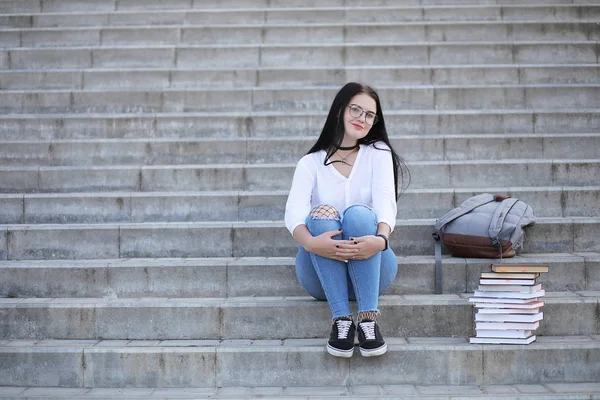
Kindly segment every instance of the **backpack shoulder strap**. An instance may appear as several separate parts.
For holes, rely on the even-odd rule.
[[[435,294],[442,294],[442,268],[441,247],[441,243],[438,236],[435,243]]]
[[[497,247],[500,246],[498,239],[500,233],[507,215],[513,207],[519,200],[514,198],[509,198],[502,201],[498,207],[496,208],[492,217],[488,231],[488,236],[492,239],[493,245]]]

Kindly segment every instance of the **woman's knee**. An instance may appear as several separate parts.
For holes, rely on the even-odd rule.
[[[356,236],[372,235],[376,233],[377,229],[377,217],[374,211],[369,207],[362,205],[353,205],[346,209],[343,216],[342,223],[343,228],[346,234]]]

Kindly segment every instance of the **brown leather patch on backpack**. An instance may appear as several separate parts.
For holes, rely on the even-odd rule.
[[[501,255],[498,249],[493,246],[491,239],[486,237],[447,233],[443,237],[442,241],[451,253],[454,256],[458,257],[475,258],[479,257],[490,258],[500,258]],[[516,253],[512,246],[512,242],[505,240],[499,240],[502,247],[502,257],[508,258],[513,257]]]

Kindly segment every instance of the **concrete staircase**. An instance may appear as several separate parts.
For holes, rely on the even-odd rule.
[[[463,398],[592,399],[600,396],[600,1],[421,0],[285,0],[0,0],[0,279],[0,397],[4,399],[232,398]],[[381,301],[381,327],[389,345],[388,354],[377,359],[336,359],[324,352],[330,314],[326,304],[309,298],[295,279],[294,264],[296,245],[283,225],[283,210],[295,163],[315,141],[337,89],[351,79],[374,85],[380,94],[392,142],[409,164],[413,183],[399,201],[398,225],[390,243],[399,257],[399,276]],[[542,277],[547,294],[539,340],[529,346],[484,346],[468,344],[475,312],[467,301],[489,259],[444,258],[444,294],[435,296],[432,229],[435,219],[471,195],[485,192],[508,193],[531,204],[540,221],[527,231],[525,248],[516,261],[547,262],[552,269]]]

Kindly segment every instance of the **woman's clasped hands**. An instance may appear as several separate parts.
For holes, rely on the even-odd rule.
[[[350,260],[364,260],[369,258],[381,251],[385,249],[385,241],[381,238],[377,236],[371,235],[354,238],[349,238],[349,240],[336,240],[332,238],[342,233],[340,229],[335,231],[329,231],[317,236],[313,237],[309,247],[308,251],[326,258],[347,262]]]

